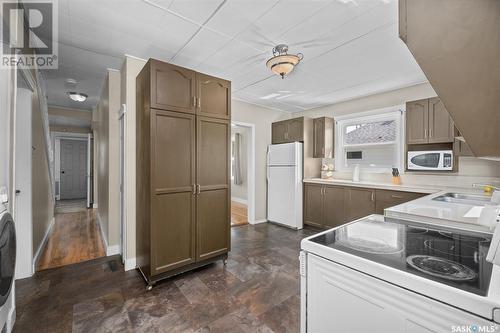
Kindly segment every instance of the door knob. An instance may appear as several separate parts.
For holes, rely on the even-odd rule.
[[[16,195],[21,193],[21,190],[16,189],[15,192]]]

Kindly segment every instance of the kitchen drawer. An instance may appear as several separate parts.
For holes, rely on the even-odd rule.
[[[376,214],[383,214],[385,209],[391,207],[410,201],[417,199],[428,194],[425,194],[409,192],[396,191],[384,190],[380,190],[376,189]]]

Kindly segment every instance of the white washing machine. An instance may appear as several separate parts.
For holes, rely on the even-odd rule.
[[[0,206],[0,332],[11,332],[14,320],[14,278],[16,254],[16,240],[14,223],[12,217],[7,211],[1,203]]]

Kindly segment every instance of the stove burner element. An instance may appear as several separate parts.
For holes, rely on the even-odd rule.
[[[445,259],[442,258],[424,255],[414,255],[407,257],[407,263],[412,267],[421,272],[437,277],[454,281],[467,281],[477,279],[477,274],[468,267],[456,262]]]
[[[356,250],[368,253],[377,254],[395,254],[403,251],[402,245],[398,243],[396,247],[390,245],[386,242],[382,240],[378,239],[370,239],[362,238],[350,237],[346,239],[338,239],[337,242],[340,245]]]

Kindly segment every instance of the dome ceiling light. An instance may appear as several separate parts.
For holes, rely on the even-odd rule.
[[[274,56],[266,62],[267,67],[274,73],[281,76],[283,80],[285,76],[292,72],[294,68],[303,58],[303,54],[299,53],[296,55],[288,54],[288,46],[284,44],[280,44],[275,46],[272,51]]]
[[[70,99],[77,102],[84,102],[88,97],[88,95],[83,93],[75,92],[69,92],[67,93]]]

